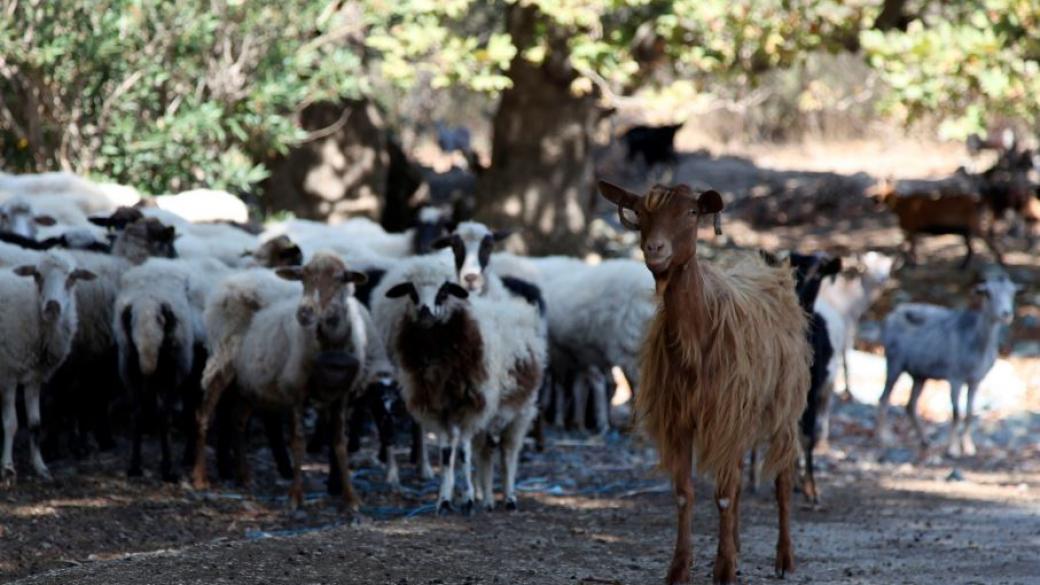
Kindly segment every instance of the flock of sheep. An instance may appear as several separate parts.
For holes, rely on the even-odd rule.
[[[0,328],[0,389],[3,395],[3,479],[13,481],[17,388],[23,391],[33,470],[49,478],[40,445],[46,441],[81,448],[92,434],[99,447],[111,447],[118,411],[127,414],[132,442],[127,475],[141,475],[143,435],[158,434],[161,478],[176,482],[181,463],[172,451],[179,434],[195,487],[207,486],[211,444],[220,475],[250,482],[246,437],[254,414],[262,421],[280,472],[291,479],[290,505],[300,506],[308,408],[320,413],[311,441],[330,448],[329,492],[340,494],[347,514],[360,508],[350,480],[348,454],[369,418],[376,425],[388,483],[397,484],[396,431],[411,429],[413,458],[423,478],[433,477],[427,441],[432,434],[449,452],[442,462],[438,511],[493,509],[495,457],[501,461],[502,506],[516,510],[519,453],[530,431],[540,447],[542,423],[609,426],[610,370],[619,367],[635,391],[637,416],[656,443],[677,488],[680,528],[669,582],[688,582],[690,561],[691,464],[716,479],[716,503],[723,517],[716,580],[735,582],[739,488],[746,457],[765,447],[761,472],[776,478],[781,527],[776,566],[780,575],[794,568],[787,499],[799,450],[806,457],[805,495],[816,500],[812,449],[826,433],[831,385],[852,344],[857,323],[880,294],[892,268],[892,259],[870,252],[848,265],[822,255],[741,254],[716,266],[696,260],[696,227],[700,216],[713,215],[717,231],[723,203],[717,193],[657,186],[644,197],[601,182],[623,225],[641,232],[644,262],[618,258],[594,264],[564,256],[533,258],[493,250],[506,235],[477,222],[454,223],[439,208],[424,208],[406,233],[389,233],[365,218],[334,225],[291,219],[250,231],[245,207],[230,195],[212,191],[141,200],[130,190],[59,173],[0,177]],[[971,454],[972,403],[980,380],[994,364],[999,328],[1013,317],[1015,285],[1001,274],[978,285],[981,308],[956,310],[916,303],[899,306],[885,319],[884,340],[889,372],[877,419],[878,436],[886,440],[885,409],[893,384],[903,371],[915,379],[908,411],[922,443],[926,440],[913,411],[926,378],[949,380],[955,407],[950,453]],[[958,394],[967,384],[967,413],[959,418]],[[282,432],[289,425],[288,455]]]

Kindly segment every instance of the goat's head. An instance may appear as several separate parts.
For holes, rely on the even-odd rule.
[[[349,270],[345,263],[335,254],[328,252],[318,252],[305,266],[283,267],[276,269],[276,274],[286,280],[300,281],[303,286],[303,294],[300,300],[296,315],[298,323],[305,328],[317,326],[320,338],[330,340],[340,340],[345,339],[350,327],[347,304],[347,298],[353,295],[355,285],[364,283],[368,280],[364,273]]]
[[[469,295],[468,291],[456,283],[450,267],[437,265],[431,263],[418,265],[404,274],[405,280],[389,288],[386,293],[386,298],[398,298],[407,297],[409,301],[409,317],[422,327],[430,327],[437,323],[446,321]]]
[[[989,277],[975,287],[974,292],[983,298],[983,309],[990,318],[1005,324],[1011,324],[1014,314],[1015,295],[1023,289],[1011,281],[1006,274],[1001,273]]]
[[[863,272],[863,278],[868,279],[875,284],[882,284],[889,278],[895,265],[895,258],[874,251],[870,251],[862,256],[861,261]]]
[[[450,207],[427,205],[419,210],[414,231],[413,251],[417,254],[428,254],[435,248],[435,243],[439,241],[444,234],[451,231],[450,226],[452,222],[452,212]]]
[[[837,275],[842,270],[842,262],[840,258],[832,258],[825,254],[819,253],[808,255],[793,253],[789,255],[790,264],[795,271],[796,285],[796,290],[801,304],[806,311],[811,311],[819,292],[821,284],[825,278]]]
[[[48,324],[56,322],[62,315],[70,312],[70,305],[74,307],[73,289],[78,281],[89,281],[95,278],[94,273],[84,269],[76,268],[73,261],[61,253],[50,252],[43,255],[35,265],[23,265],[15,268],[14,273],[20,276],[33,278],[37,287],[40,300],[39,304],[40,316],[43,322]]]
[[[259,266],[271,268],[302,266],[303,262],[303,254],[300,248],[287,236],[283,234],[269,240],[260,245],[256,250],[243,252],[243,256],[251,256]]]
[[[17,196],[4,202],[0,207],[0,231],[11,233],[35,240],[37,233],[37,226],[53,226],[56,222],[53,217],[46,215],[35,215],[31,203],[23,197]]]
[[[646,196],[640,196],[605,181],[599,181],[601,195],[618,206],[619,221],[626,227],[640,232],[641,246],[648,269],[656,275],[665,275],[673,267],[682,266],[695,256],[697,229],[701,216],[715,213],[715,233],[721,233],[718,217],[724,206],[721,196],[714,190],[705,191],[696,196],[688,185],[668,186],[654,185]]]
[[[478,292],[483,290],[486,284],[484,274],[489,262],[495,243],[504,239],[510,235],[510,231],[493,231],[483,224],[476,222],[461,222],[452,234],[439,239],[432,245],[436,249],[451,247],[454,257],[458,283],[470,292]]]

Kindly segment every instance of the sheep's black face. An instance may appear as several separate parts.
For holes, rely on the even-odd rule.
[[[437,323],[446,319],[451,313],[452,299],[467,299],[470,293],[454,282],[443,282],[438,286],[431,284],[422,284],[418,286],[410,282],[405,282],[394,286],[387,291],[386,296],[390,298],[408,297],[411,301],[414,321],[420,326],[426,328],[431,327]]]
[[[495,243],[504,239],[512,233],[508,231],[492,231],[482,224],[474,222],[462,222],[456,229],[455,233],[439,240],[433,244],[435,248],[444,248],[450,246],[453,252],[458,279],[458,283],[470,292],[478,292],[483,290],[485,286],[484,272],[488,265]]]

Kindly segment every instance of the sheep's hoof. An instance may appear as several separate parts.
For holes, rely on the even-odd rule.
[[[518,506],[517,501],[515,497],[510,497],[505,500],[504,505],[504,509],[509,512],[514,512],[518,511]]]
[[[0,474],[0,482],[5,486],[9,487],[14,485],[16,480],[17,475],[15,470],[13,466],[5,466]]]
[[[495,504],[493,499],[481,500],[480,507],[486,512],[491,512],[494,510]]]
[[[475,510],[474,501],[471,499],[464,501],[461,505],[461,513],[467,516],[472,516]]]
[[[450,500],[443,500],[439,502],[437,509],[437,514],[441,516],[450,514],[454,512],[454,508]]]

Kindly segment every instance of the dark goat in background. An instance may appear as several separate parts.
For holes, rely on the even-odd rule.
[[[674,143],[675,135],[683,125],[683,123],[665,126],[647,126],[641,125],[630,128],[621,136],[621,140],[626,146],[626,160],[630,162],[641,156],[649,168],[657,164],[674,164],[677,160]]]

